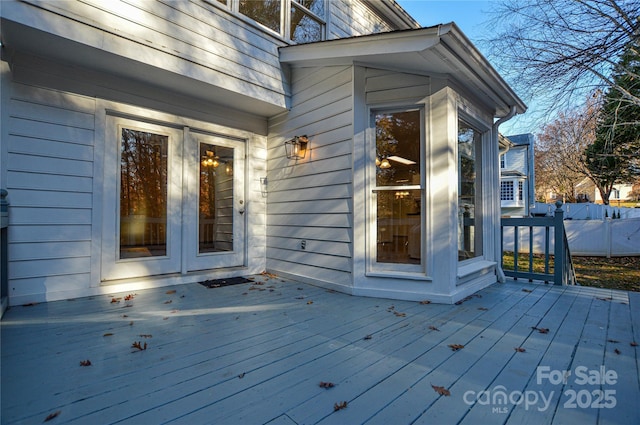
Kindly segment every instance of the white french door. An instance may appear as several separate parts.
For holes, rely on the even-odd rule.
[[[107,116],[106,131],[102,253],[102,280],[122,279],[237,266],[244,264],[245,243],[244,216],[244,142],[223,137],[200,134],[189,129],[153,124],[122,117]]]
[[[185,230],[187,251],[186,266],[189,271],[243,265],[245,248],[244,239],[244,142],[221,137],[194,133],[190,133],[191,142],[187,151],[187,190],[185,214]]]

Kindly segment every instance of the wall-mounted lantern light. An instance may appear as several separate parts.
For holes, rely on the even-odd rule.
[[[285,142],[285,146],[286,156],[289,159],[301,159],[305,158],[308,147],[309,141],[306,135],[301,136],[296,136],[292,139]]]

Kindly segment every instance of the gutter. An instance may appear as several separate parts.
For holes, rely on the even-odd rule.
[[[492,131],[494,139],[495,145],[498,145],[499,131],[499,126],[503,123],[509,120],[515,116],[517,112],[517,107],[514,105],[512,105],[507,115],[498,119],[492,126]],[[501,261],[497,261],[496,270],[497,278],[500,283],[504,283],[506,281],[506,277],[503,270],[501,266]],[[497,242],[500,238],[498,232],[501,232],[501,228],[499,224],[495,231],[494,237]],[[502,258],[501,246],[496,250],[498,254],[496,258],[498,259]]]

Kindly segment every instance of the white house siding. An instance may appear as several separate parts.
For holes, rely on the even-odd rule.
[[[201,0],[185,1],[161,1],[135,0],[128,2],[114,0],[88,0],[84,1],[49,1],[3,2],[3,15],[5,19],[26,24],[38,29],[114,55],[119,59],[123,58],[161,69],[253,99],[284,107],[285,96],[277,50],[284,42],[242,19],[238,19],[222,5]],[[100,61],[98,66],[110,64]],[[83,58],[69,58],[75,61]]]
[[[311,68],[297,69],[293,72],[291,111],[275,118],[270,121],[268,159],[268,203],[267,266],[269,270],[339,286],[351,286],[351,278],[353,240],[352,235],[353,210],[352,195],[352,68],[346,67]],[[305,159],[297,161],[286,159],[284,142],[294,136],[307,134],[310,140],[310,151]]]
[[[328,20],[327,39],[334,39],[381,32],[389,31],[393,29],[389,24],[384,21],[366,5],[360,1],[348,0],[331,0],[329,9],[330,13]]]
[[[94,148],[94,121],[95,101],[91,98],[53,90],[16,84],[11,87],[6,117],[7,154],[5,183],[10,195],[9,268],[9,289],[12,299],[75,287],[87,286],[90,279],[91,265],[90,259],[91,245],[92,187]],[[3,90],[10,89],[4,79]]]

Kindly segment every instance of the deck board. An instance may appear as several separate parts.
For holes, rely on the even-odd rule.
[[[260,275],[251,283],[211,289],[195,284],[139,291],[127,302],[124,293],[10,308],[1,322],[1,424],[41,424],[50,413],[60,412],[49,424],[121,423],[266,424],[278,425],[367,423],[372,424],[467,423],[471,424],[578,423],[593,424],[640,423],[639,347],[630,344],[640,341],[640,294],[580,287],[563,287],[518,281],[494,285],[454,306],[349,296],[289,280]],[[572,370],[581,365],[595,370],[602,366],[618,372],[616,385],[577,385],[572,376],[566,385],[535,382],[539,365],[554,370]],[[542,411],[522,404],[468,403],[464,393],[496,390],[500,385],[508,391],[537,392],[550,397],[550,407]],[[565,408],[567,390],[615,389],[616,408]],[[147,342],[147,350],[140,351],[130,347],[134,341]],[[447,388],[451,396],[440,396],[431,385]],[[347,408],[334,412],[334,403],[347,401]],[[319,381],[334,383],[333,389],[320,388]],[[87,368],[78,364],[87,358],[93,363]],[[448,344],[465,345],[455,352]]]

